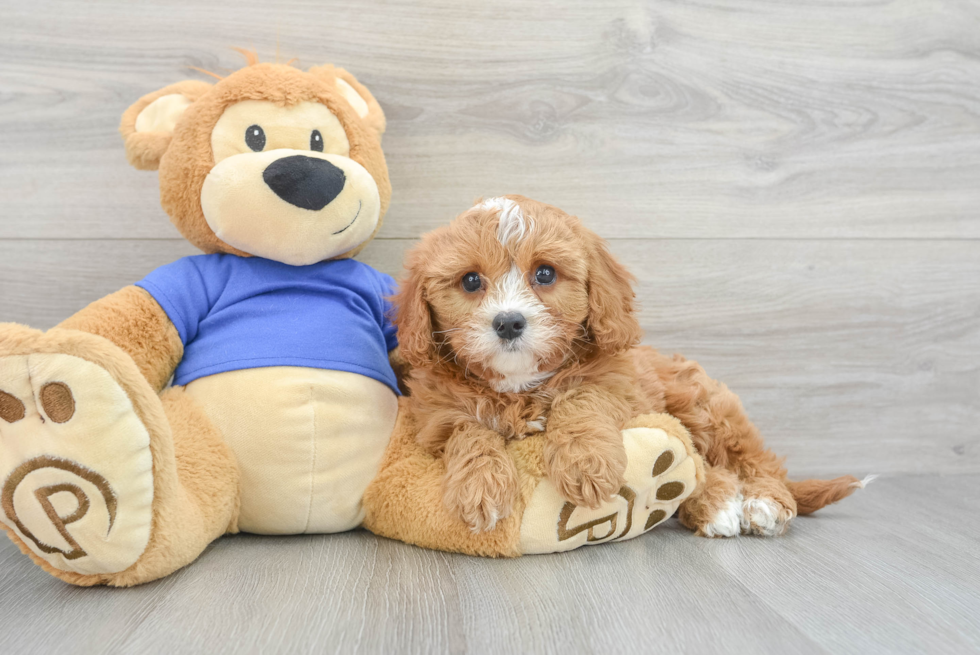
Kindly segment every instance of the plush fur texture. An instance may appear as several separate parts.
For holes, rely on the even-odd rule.
[[[233,455],[199,408],[179,390],[172,389],[159,396],[150,386],[130,356],[107,339],[75,330],[53,329],[45,333],[22,326],[4,323],[0,332],[0,356],[45,353],[71,355],[91,362],[106,370],[127,394],[137,415],[149,432],[154,476],[153,526],[149,543],[143,555],[131,568],[115,574],[85,575],[56,569],[32,552],[11,529],[4,526],[11,539],[44,570],[65,581],[80,586],[100,585],[131,586],[162,577],[194,560],[209,542],[226,532],[234,531],[238,507],[238,474]]]
[[[649,348],[633,348],[641,336],[633,305],[632,276],[614,259],[601,239],[562,210],[518,195],[481,202],[445,227],[428,234],[407,256],[406,275],[396,300],[401,354],[414,368],[407,383],[419,425],[418,443],[447,462],[442,501],[475,530],[489,529],[512,510],[517,495],[513,467],[505,460],[506,443],[544,429],[546,473],[566,499],[592,508],[618,490],[626,462],[619,431],[632,415],[666,411],[683,422],[709,467],[704,488],[681,507],[681,522],[705,536],[731,536],[730,530],[769,535],[780,533],[799,511],[794,490],[808,512],[852,493],[854,478],[789,484],[779,458],[766,448],[735,394],[707,375],[697,363],[664,356]],[[500,310],[519,310],[527,319],[526,331],[514,345],[495,337],[490,322]],[[554,267],[558,281],[548,286],[535,283],[535,270],[543,264]],[[471,272],[481,275],[482,288],[469,293],[460,282]],[[509,376],[519,376],[525,386],[517,389],[502,387]],[[516,361],[525,371],[501,370]],[[717,518],[729,527],[712,524]]]
[[[515,497],[515,512],[500,518],[493,532],[474,533],[442,504],[442,480],[445,474],[444,462],[433,457],[422,448],[414,438],[419,428],[404,396],[400,400],[399,417],[378,475],[365,492],[364,505],[366,512],[365,527],[375,533],[425,547],[492,557],[513,557],[519,555],[520,511],[534,487],[528,484],[525,494]],[[533,471],[533,459],[524,453],[525,449],[511,450],[514,471]]]
[[[546,475],[545,435],[538,433],[521,440],[501,440],[516,477],[512,510],[506,517],[499,517],[492,531],[473,531],[442,502],[447,460],[432,454],[417,441],[416,436],[419,428],[410,399],[403,397],[400,401],[398,420],[378,474],[366,490],[364,498],[365,517],[364,526],[375,534],[429,548],[489,557],[515,557],[527,552],[525,538],[528,533],[543,539],[554,538],[560,512],[546,513],[537,521],[529,517],[527,511]],[[690,460],[692,473],[683,482],[693,488],[704,482],[703,467],[687,432],[675,418],[665,414],[651,414],[631,418],[624,428],[647,428],[660,430],[679,447],[675,466],[683,466]]]
[[[145,95],[125,111],[121,119],[120,132],[124,139],[127,158],[130,164],[140,170],[157,170],[163,155],[169,147],[172,138],[171,134],[162,132],[148,133],[137,133],[136,124],[139,114],[148,106],[159,98],[173,94],[182,95],[190,100],[195,101],[210,91],[213,85],[199,80],[186,80],[165,87],[157,91]]]
[[[158,303],[144,289],[134,286],[130,286],[94,302],[60,324],[59,328],[75,330],[101,336],[118,345],[131,357],[152,388],[159,393],[167,383],[183,355],[183,346],[178,332]]]
[[[178,333],[158,304],[141,288],[129,287],[93,303],[46,334],[15,324],[0,324],[0,357],[45,353],[71,355],[91,362],[106,370],[131,401],[136,415],[148,430],[153,478],[152,528],[148,544],[140,559],[127,570],[112,574],[84,575],[56,569],[35,554],[9,529],[10,537],[46,571],[72,584],[129,586],[160,578],[193,561],[211,541],[228,532],[236,532],[240,505],[239,472],[234,454],[200,405],[181,389],[163,390],[184,353]],[[261,64],[250,54],[249,65],[214,84],[187,80],[144,96],[124,113],[120,127],[129,161],[138,169],[159,169],[161,202],[180,232],[203,251],[250,256],[219,240],[206,222],[201,205],[201,188],[214,163],[210,133],[226,108],[243,100],[264,100],[286,108],[305,101],[321,102],[340,121],[350,145],[349,158],[367,170],[376,184],[380,198],[380,216],[373,232],[360,244],[336,258],[353,257],[379,230],[392,193],[380,141],[386,123],[376,99],[352,76],[342,69],[322,65],[305,72],[287,65]],[[173,131],[137,131],[140,113],[158,99],[165,115],[143,124],[172,126]],[[360,114],[349,99],[351,88],[364,100]],[[347,96],[338,78],[349,84]],[[176,115],[166,113],[175,107],[183,112]]]
[[[350,157],[369,172],[377,184],[381,202],[380,218],[370,239],[336,258],[354,257],[380,229],[390,200],[391,188],[380,140],[385,124],[383,112],[369,91],[345,70],[331,66],[314,67],[307,72],[282,64],[254,63],[213,84],[197,81],[181,82],[144,96],[124,113],[120,127],[130,162],[138,168],[153,170],[159,168],[161,203],[175,225],[188,240],[206,253],[230,253],[242,256],[250,255],[220,240],[207,223],[201,205],[201,192],[205,179],[215,164],[211,146],[211,132],[226,108],[242,100],[265,100],[284,106],[310,101],[322,103],[340,119],[350,143]],[[177,122],[173,135],[136,131],[136,122],[140,112],[156,99],[175,92],[194,100]],[[358,91],[367,104],[370,113],[361,118],[336,86],[336,78],[342,79]]]

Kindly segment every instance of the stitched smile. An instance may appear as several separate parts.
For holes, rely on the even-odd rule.
[[[348,229],[357,219],[362,205],[361,201],[359,201],[358,209],[353,219],[343,228],[331,234],[336,235],[341,233]]]

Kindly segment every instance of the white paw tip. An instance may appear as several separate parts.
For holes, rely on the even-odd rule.
[[[717,512],[710,523],[704,527],[704,532],[707,537],[732,537],[739,534],[743,517],[743,496],[738,494],[727,501],[724,507]]]
[[[774,536],[781,533],[785,527],[786,522],[779,519],[780,507],[770,499],[756,498],[750,498],[743,503],[743,516],[741,526],[743,532],[748,533],[753,532],[766,536]]]
[[[867,476],[863,479],[859,481],[852,483],[852,487],[863,489],[869,484],[880,476],[876,474],[872,474]]]
[[[489,513],[489,522],[482,528],[475,525],[471,527],[471,533],[478,534],[481,532],[488,532],[493,530],[496,524],[501,517],[498,511],[494,510]]]

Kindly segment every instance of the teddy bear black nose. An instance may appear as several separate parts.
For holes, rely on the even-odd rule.
[[[340,194],[344,187],[346,177],[342,170],[324,159],[300,155],[294,155],[278,159],[268,166],[263,173],[263,178],[267,185],[283,200],[297,207],[314,211],[322,209]]]

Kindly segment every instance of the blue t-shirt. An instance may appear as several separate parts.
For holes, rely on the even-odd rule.
[[[381,381],[398,394],[396,377],[388,361],[388,352],[397,346],[396,330],[389,317],[390,304],[385,298],[394,291],[394,279],[352,258],[304,266],[293,266],[265,259],[214,254],[187,257],[157,269],[136,284],[151,294],[174,324],[184,345],[184,357],[176,370],[174,384],[183,386],[200,377],[235,370],[274,366],[296,366],[353,372]]]

